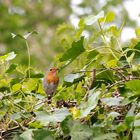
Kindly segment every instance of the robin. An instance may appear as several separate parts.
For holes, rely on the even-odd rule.
[[[45,92],[48,96],[48,100],[50,100],[52,97],[54,93],[55,92],[59,82],[59,78],[57,73],[59,69],[57,68],[51,68],[45,75],[43,82],[43,87]]]

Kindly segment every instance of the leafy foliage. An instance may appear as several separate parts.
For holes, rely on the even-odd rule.
[[[78,29],[74,30],[70,25],[66,28],[67,25],[59,26],[57,32],[58,33],[61,45],[64,47],[65,51],[56,61],[60,68],[60,73],[65,70],[67,74],[62,78],[61,76],[62,81],[59,86],[56,93],[52,98],[51,104],[47,104],[47,98],[42,88],[42,80],[43,74],[30,66],[30,54],[28,51],[28,68],[11,62],[17,56],[13,51],[0,57],[0,68],[1,72],[0,77],[0,127],[1,137],[8,139],[19,140],[37,140],[52,139],[76,140],[77,138],[83,140],[88,140],[123,139],[139,139],[140,128],[140,86],[140,75],[139,58],[140,60],[139,49],[140,44],[139,35],[139,29],[136,29],[137,38],[131,40],[129,45],[123,46],[120,39],[121,32],[118,26],[107,25],[114,20],[115,15],[112,11],[106,14],[103,11],[94,16],[92,15],[80,20]],[[27,37],[32,34],[27,34],[26,36],[22,36],[27,45],[27,51],[29,48],[27,41]],[[86,31],[90,34],[88,38],[83,37],[83,32]],[[71,30],[68,32],[65,30]],[[64,41],[64,36],[66,37]]]

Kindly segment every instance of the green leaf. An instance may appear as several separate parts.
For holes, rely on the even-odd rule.
[[[132,81],[125,82],[125,84],[127,88],[132,90],[137,91],[139,92],[140,90],[140,80],[130,80]]]
[[[8,69],[7,69],[5,73],[10,73],[14,71],[16,69],[17,65],[15,64],[11,64]]]
[[[107,98],[103,98],[101,99],[102,103],[107,104],[105,105],[111,106],[120,105],[120,103],[123,99],[123,97],[109,97]]]
[[[73,83],[77,81],[78,81],[83,78],[84,75],[82,74],[76,73],[78,74],[69,74],[64,77],[64,82]]]
[[[90,61],[94,59],[98,56],[99,52],[95,50],[91,50],[93,51],[89,51],[87,57],[88,61]]]
[[[68,136],[66,135],[70,134],[71,129],[74,123],[74,122],[71,116],[67,116],[61,123],[61,127],[63,131],[64,135]]]
[[[132,63],[133,59],[135,55],[135,52],[133,52],[127,59],[128,63]]]
[[[20,90],[22,86],[20,83],[16,83],[18,84],[14,84],[12,87],[13,92],[16,92]]]
[[[78,57],[79,55],[85,51],[85,49],[83,45],[84,37],[80,37],[82,38],[78,41],[74,41],[72,44],[72,47],[67,50],[62,56],[59,60],[61,61],[59,62],[68,61],[66,60],[72,61]]]
[[[134,127],[140,127],[140,113],[138,113],[135,117],[134,123]]]
[[[70,113],[67,108],[63,108],[59,109],[54,109],[56,110],[52,113],[48,113],[44,111],[40,111],[36,112],[37,120],[38,121],[40,121],[42,125],[46,125],[50,122],[62,122],[66,117],[66,116],[70,115]]]
[[[109,33],[114,36],[117,37],[118,37],[119,33],[118,28],[117,27],[113,25],[114,26],[109,27],[107,31],[107,35]]]
[[[37,34],[37,31],[33,31],[31,32],[30,32],[24,35],[17,34],[11,33],[12,37],[13,38],[18,37],[26,40],[29,36],[33,34]]]
[[[40,129],[36,130],[33,130],[33,136],[34,140],[55,140],[54,137],[54,136],[53,132],[50,131],[46,129]]]
[[[14,59],[16,56],[17,55],[13,52],[11,52],[5,55],[1,56],[0,57],[0,62],[4,63],[4,61],[8,61]]]
[[[92,136],[92,131],[89,127],[89,126],[81,124],[82,123],[77,122],[76,121],[71,129],[70,136],[71,136],[71,140],[77,140],[77,138],[80,140],[86,140],[91,138]]]
[[[140,128],[135,128],[132,134],[133,134],[133,136],[132,140],[140,140]]]
[[[96,15],[91,15],[85,18],[85,24],[88,25],[92,25],[96,22],[101,18],[104,17],[104,11],[102,11]]]
[[[135,33],[137,37],[140,37],[140,27],[139,27],[135,29]]]
[[[101,134],[100,136],[92,138],[94,139],[92,140],[115,140],[117,136],[117,134],[115,133],[109,133],[105,134]]]
[[[115,17],[115,13],[111,11],[106,14],[106,18],[105,22],[112,22],[113,21]]]
[[[16,120],[21,118],[21,115],[19,113],[18,111],[18,113],[14,113],[9,117],[13,120]]]
[[[25,131],[19,136],[25,140],[35,140],[32,138],[33,132],[32,134],[32,129],[29,129]]]
[[[113,67],[117,67],[117,60],[115,59],[108,61],[106,65],[107,65],[108,68]]]
[[[29,124],[30,129],[31,128],[34,128],[39,129],[43,127],[40,123],[39,121],[36,121]]]
[[[82,102],[79,107],[80,112],[80,116],[78,117],[82,118],[87,116],[90,112],[92,110],[97,106],[98,101],[100,97],[100,94],[102,93],[98,92],[94,92],[94,89],[90,91],[87,102]]]
[[[22,90],[25,92],[30,92],[37,89],[38,81],[37,80],[32,78],[33,79],[30,78],[27,82],[23,82],[22,86]]]
[[[120,123],[116,128],[117,132],[123,132],[127,130],[127,128],[126,124],[122,123]]]

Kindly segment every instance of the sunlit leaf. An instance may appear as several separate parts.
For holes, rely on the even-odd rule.
[[[18,84],[14,84],[12,87],[13,92],[16,92],[20,90],[22,86],[20,83],[16,83]]]
[[[104,11],[102,11],[96,15],[91,15],[85,18],[85,24],[88,25],[92,25],[96,22],[101,18],[104,17]]]
[[[140,27],[138,27],[135,29],[135,33],[137,37],[140,37]]]
[[[129,89],[136,91],[140,91],[140,80],[130,80],[132,81],[125,82],[126,87]]]
[[[135,55],[135,52],[133,52],[127,59],[127,60],[130,64],[132,62]]]
[[[33,32],[30,32],[24,35],[17,34],[11,33],[12,37],[13,38],[18,37],[26,40],[29,36],[33,34],[37,34],[37,32],[35,31],[31,31]]]
[[[115,13],[111,11],[106,14],[106,18],[105,22],[112,22],[113,21],[115,17]]]
[[[4,63],[2,62],[7,61],[14,59],[16,56],[17,55],[13,52],[11,52],[5,55],[1,56],[0,57],[0,62]]]

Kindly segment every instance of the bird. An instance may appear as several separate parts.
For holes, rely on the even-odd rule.
[[[58,86],[59,82],[58,70],[60,69],[56,68],[50,68],[48,72],[46,72],[46,73],[43,80],[43,88],[48,97],[48,100],[52,100],[51,99],[55,92]]]

